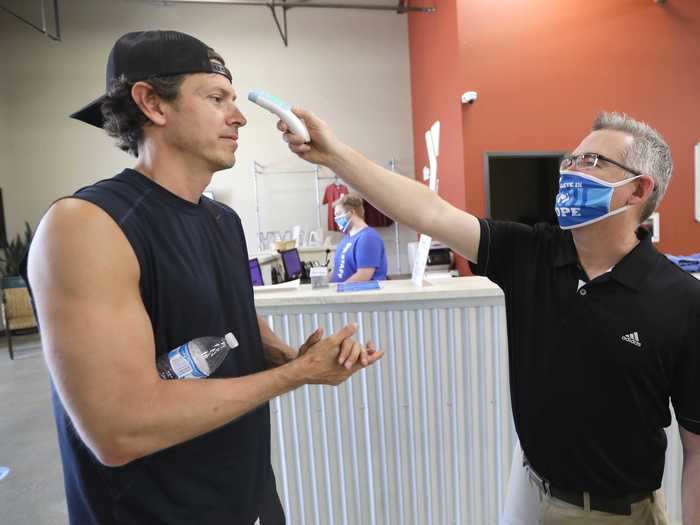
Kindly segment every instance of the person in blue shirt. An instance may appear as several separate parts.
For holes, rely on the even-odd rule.
[[[361,198],[355,195],[347,194],[334,203],[335,221],[341,231],[346,234],[337,246],[334,263],[332,278],[332,282],[351,282],[377,280],[385,280],[387,276],[387,261],[383,239],[374,229],[368,226],[364,220],[364,209]]]

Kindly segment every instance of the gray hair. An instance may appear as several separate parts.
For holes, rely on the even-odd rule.
[[[603,112],[598,115],[593,124],[592,130],[607,130],[620,131],[631,135],[634,139],[632,143],[623,153],[623,162],[629,167],[653,178],[656,188],[644,206],[640,218],[640,222],[644,222],[658,207],[669,185],[673,170],[673,164],[669,146],[658,132],[645,123],[634,119],[627,115],[614,112]]]

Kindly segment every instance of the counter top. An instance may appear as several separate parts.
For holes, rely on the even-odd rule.
[[[335,283],[326,288],[314,289],[309,284],[301,285],[296,289],[275,291],[255,291],[255,303],[258,308],[285,306],[302,306],[344,304],[386,303],[464,299],[497,298],[504,296],[501,289],[485,277],[471,276],[455,278],[443,278],[435,279],[422,287],[415,286],[411,280],[397,280],[381,281],[381,289],[353,292],[337,292]],[[700,273],[694,273],[695,278],[700,279]]]
[[[360,303],[388,303],[410,301],[459,299],[464,298],[497,297],[502,296],[502,291],[494,283],[483,277],[472,276],[468,277],[435,279],[422,287],[415,286],[411,280],[400,280],[380,281],[381,289],[353,292],[336,292],[336,284],[330,284],[328,288],[312,289],[310,285],[300,285],[298,289],[275,291],[255,291],[255,305],[262,308],[283,305],[355,304]]]
[[[321,245],[317,246],[310,246],[306,245],[308,246],[304,246],[297,248],[299,253],[314,252],[324,252],[327,250],[331,252],[331,253],[335,252],[337,245],[333,245],[325,246]]]
[[[324,252],[327,250],[334,252],[336,249],[337,245],[324,246],[321,245],[317,246],[308,246],[296,247],[297,251],[301,254],[308,252]],[[279,256],[279,252],[275,250],[267,250],[269,251],[258,252],[254,254],[250,254],[250,257],[265,257],[270,256],[274,257]]]

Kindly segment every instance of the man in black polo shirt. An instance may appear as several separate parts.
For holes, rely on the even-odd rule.
[[[215,172],[233,167],[239,132],[247,121],[238,108],[230,74],[221,56],[193,36],[171,31],[144,31],[124,35],[114,44],[107,66],[107,92],[72,117],[107,131],[137,159],[135,167],[85,188],[53,204],[40,223],[29,254],[29,282],[33,290],[46,359],[49,366],[70,521],[74,525],[252,525],[283,525],[284,519],[271,467],[269,400],[306,383],[337,384],[382,356],[380,352],[367,351],[350,338],[357,327],[349,325],[324,340],[316,331],[298,352],[281,341],[255,312],[245,239],[240,219],[233,209],[201,195]],[[231,331],[239,342],[209,379],[162,381],[156,370],[156,357],[201,336],[220,336]]]
[[[666,439],[663,429],[670,424],[669,397],[678,419],[684,452],[683,510],[686,523],[700,523],[700,282],[673,265],[652,246],[648,234],[638,227],[657,207],[667,188],[672,172],[671,152],[659,134],[648,126],[621,114],[600,114],[587,138],[561,163],[560,190],[554,203],[560,227],[543,224],[533,226],[479,219],[448,204],[424,186],[379,167],[337,140],[326,124],[304,110],[295,110],[306,122],[312,141],[308,144],[289,132],[282,121],[278,125],[291,149],[306,160],[327,166],[362,193],[379,209],[396,220],[440,240],[470,260],[474,271],[495,281],[505,292],[509,343],[511,396],[515,425],[524,453],[513,471],[504,522],[510,524],[626,523],[633,524],[667,523],[661,490]]]

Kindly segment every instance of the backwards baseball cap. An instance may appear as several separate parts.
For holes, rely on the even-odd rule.
[[[106,92],[108,92],[113,81],[123,76],[130,82],[135,82],[158,76],[176,75],[191,73],[215,73],[223,75],[231,81],[232,77],[228,69],[210,56],[211,48],[199,40],[189,35],[174,31],[152,30],[125,34],[116,41],[109,55],[106,72]],[[101,107],[106,94],[69,116],[83,122],[102,128],[104,123]]]

